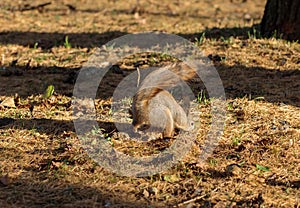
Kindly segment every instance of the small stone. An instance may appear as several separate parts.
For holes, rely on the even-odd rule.
[[[240,175],[241,173],[241,169],[238,165],[234,164],[232,164],[226,167],[226,171],[227,175],[236,176]]]
[[[249,15],[248,13],[244,15],[244,20],[249,21],[252,19],[250,13]]]

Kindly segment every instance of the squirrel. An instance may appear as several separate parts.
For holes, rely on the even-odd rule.
[[[191,128],[187,114],[174,98],[170,92],[165,89],[177,86],[181,80],[188,80],[195,76],[196,71],[182,62],[178,62],[156,70],[148,74],[142,82],[136,94],[134,95],[132,105],[132,123],[134,132],[140,130],[144,131],[150,128],[158,129],[162,134],[163,138],[172,138],[174,135],[174,129],[180,129],[188,132]]]

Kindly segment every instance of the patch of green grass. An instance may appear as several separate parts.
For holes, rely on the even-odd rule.
[[[227,38],[223,37],[222,35],[220,39],[223,43],[229,44],[227,45],[231,45],[233,42],[233,37],[231,36]]]
[[[252,32],[250,31],[247,32],[248,38],[249,39],[257,39],[262,38],[262,36],[259,30],[258,32],[257,30],[254,26],[252,29]]]

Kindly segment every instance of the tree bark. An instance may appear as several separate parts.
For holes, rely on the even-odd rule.
[[[261,24],[261,31],[263,36],[269,37],[274,35],[279,36],[285,39],[290,40],[300,40],[300,0],[268,0],[265,9],[263,18]]]

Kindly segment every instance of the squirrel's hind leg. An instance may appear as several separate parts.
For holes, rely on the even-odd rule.
[[[174,135],[174,122],[171,111],[168,109],[166,109],[165,112],[166,119],[165,123],[165,127],[163,133],[163,138],[172,138]]]

